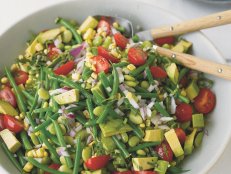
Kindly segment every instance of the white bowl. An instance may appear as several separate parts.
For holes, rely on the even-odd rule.
[[[29,31],[33,31],[38,32],[47,28],[51,28],[56,26],[54,23],[54,19],[59,16],[66,18],[75,19],[81,23],[89,15],[101,14],[119,16],[129,19],[135,26],[139,25],[146,29],[172,23],[180,20],[174,16],[174,15],[162,9],[158,8],[152,4],[145,3],[144,1],[124,0],[79,0],[75,1],[69,1],[46,8],[31,15],[20,21],[11,28],[0,37],[0,57],[1,55],[0,64],[0,70],[3,70],[3,66],[8,66],[13,63],[15,58],[21,53],[22,53],[26,46],[25,44],[30,35],[29,36]],[[210,77],[216,81],[214,88],[213,88],[216,93],[217,99],[217,106],[213,113],[208,116],[207,123],[207,128],[209,135],[205,137],[201,147],[194,151],[193,155],[188,157],[187,158],[183,165],[184,169],[190,169],[189,174],[205,174],[218,159],[228,142],[231,132],[231,119],[230,115],[231,111],[229,104],[231,96],[231,83],[227,81],[213,77]],[[195,55],[219,62],[225,63],[222,57],[216,49],[202,33],[198,32],[184,36],[194,43],[193,49]],[[17,170],[13,166],[7,157],[3,153],[0,149],[0,173],[3,174],[12,173],[16,174]]]

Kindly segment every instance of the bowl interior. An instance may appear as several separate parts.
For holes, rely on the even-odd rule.
[[[47,28],[55,27],[54,19],[59,16],[66,18],[75,19],[80,23],[89,15],[103,14],[107,15],[120,16],[131,20],[135,28],[140,25],[143,29],[148,29],[152,27],[156,27],[177,22],[180,20],[172,14],[155,6],[154,4],[148,4],[143,1],[125,0],[112,0],[108,1],[100,0],[78,0],[76,1],[69,1],[44,9],[33,14],[18,22],[0,37],[0,50],[1,54],[0,73],[4,70],[4,66],[8,66],[13,63],[14,60],[26,47],[25,43],[29,37],[29,31],[38,32]],[[210,167],[211,167],[221,154],[230,136],[231,130],[229,123],[231,120],[229,113],[231,110],[228,106],[231,95],[231,83],[227,81],[213,77],[210,77],[216,81],[215,85],[213,89],[215,91],[217,98],[217,105],[215,111],[208,116],[207,123],[208,136],[205,136],[202,146],[193,153],[193,155],[187,158],[183,165],[184,169],[190,169],[189,174],[199,174],[206,173]],[[198,56],[219,62],[223,62],[221,55],[219,53],[206,37],[204,37],[201,33],[197,32],[183,36],[194,43],[193,48],[194,54]],[[10,161],[3,153],[0,148],[0,174],[13,173],[17,173]]]

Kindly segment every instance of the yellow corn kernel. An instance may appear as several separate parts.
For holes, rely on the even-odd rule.
[[[46,56],[48,54],[48,50],[47,49],[43,49],[45,50],[43,51]]]
[[[111,50],[116,48],[116,44],[115,43],[111,43],[109,46],[110,51]]]
[[[91,68],[92,64],[88,61],[86,61],[85,64],[85,66]],[[89,59],[89,58],[88,57],[88,59]]]
[[[32,151],[28,151],[26,154],[27,157],[33,157],[33,155]]]
[[[143,123],[142,122],[139,126],[141,127],[139,128],[145,128],[145,124]]]
[[[138,83],[134,81],[125,81],[125,84],[130,87],[136,87]]]
[[[135,70],[136,68],[133,64],[129,64],[128,66],[127,64],[127,69],[131,71]]]
[[[75,82],[76,81],[80,80],[81,76],[79,73],[76,72],[72,74],[72,78]]]
[[[46,151],[42,148],[40,148],[36,150],[37,157],[40,158],[44,157],[44,152]]]
[[[20,60],[22,60],[24,58],[23,55],[19,55],[18,58]]]
[[[6,84],[8,82],[8,78],[7,77],[3,77],[1,80],[2,85],[3,84]]]
[[[25,117],[25,113],[24,112],[20,113],[19,117],[20,116],[23,120]]]
[[[118,22],[114,22],[113,25],[114,28],[118,28],[119,26]]]
[[[114,56],[118,58],[122,56],[117,52],[117,50],[116,49],[112,49],[110,53]]]
[[[46,145],[43,143],[42,146],[42,148],[47,149],[48,149]]]
[[[93,72],[91,75],[91,76],[93,79],[97,79],[97,74]]]
[[[44,102],[42,108],[46,108],[50,105],[49,104],[48,102]]]
[[[125,80],[130,81],[135,81],[135,78],[129,75],[124,75]]]
[[[107,34],[105,31],[101,33],[101,35],[104,39],[107,35]]]
[[[123,57],[123,58],[120,59],[121,62],[128,62],[128,59]]]
[[[40,135],[40,131],[38,131],[34,133],[36,134],[34,135],[39,136]]]
[[[116,97],[118,101],[121,97],[121,94],[119,93],[118,92]]]
[[[33,168],[33,165],[29,162],[27,162],[24,167],[23,170],[26,172],[30,173]]]
[[[86,83],[85,89],[91,89],[92,87],[90,83]]]
[[[93,142],[89,143],[89,146],[93,146],[95,143],[95,141],[91,141]]]
[[[23,125],[25,126],[23,126],[25,130],[28,130],[29,126],[29,125],[24,119]]]
[[[91,68],[93,71],[96,71],[96,69],[94,65],[92,65]]]
[[[43,50],[44,48],[42,44],[41,43],[37,43],[35,46],[35,50],[38,51],[38,52]]]
[[[83,113],[86,118],[91,118],[89,116],[89,112],[86,110],[84,110]]]
[[[15,116],[16,119],[20,121],[22,119],[18,116]]]
[[[11,67],[11,71],[14,72],[18,70],[19,68],[20,67],[16,64],[12,64]]]
[[[43,156],[46,157],[48,157],[48,154],[45,150]]]
[[[185,89],[181,90],[181,95],[185,97],[187,95],[185,90],[183,90]]]
[[[87,52],[86,54],[86,58],[90,59],[91,58],[94,56],[91,52]]]
[[[128,92],[126,96],[128,99],[133,99],[133,94],[130,92]]]
[[[91,28],[89,28],[83,36],[84,41],[85,40],[89,40],[93,39],[96,33],[96,31]]]
[[[37,158],[38,157],[36,151],[37,150],[31,150],[32,153],[34,158]]]

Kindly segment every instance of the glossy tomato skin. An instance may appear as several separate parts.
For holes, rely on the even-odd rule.
[[[85,162],[86,167],[91,170],[97,170],[105,167],[109,161],[110,160],[110,156],[108,155],[103,155],[99,156],[93,157],[89,159]]]
[[[49,165],[49,168],[56,170],[58,170],[60,166],[60,164],[54,164],[56,163]],[[50,174],[52,173],[46,172],[43,174]]]
[[[156,66],[152,66],[151,65],[150,70],[152,74],[153,78],[166,78],[167,76],[167,72],[166,74],[165,70],[160,67]]]
[[[145,64],[145,63],[147,59],[147,55],[143,50],[139,48],[133,48],[135,47],[131,48],[130,48],[128,52],[128,61],[133,64],[137,66],[139,66]]]
[[[109,35],[111,33],[111,29],[110,24],[107,18],[101,18],[101,19],[98,24],[97,29],[100,28],[102,28],[106,33],[106,35]]]
[[[74,69],[75,65],[74,61],[68,61],[68,62],[62,65],[55,70],[54,71],[55,74],[58,75],[67,75],[68,74]]]
[[[92,59],[94,67],[95,67],[95,70],[94,70],[97,74],[101,72],[101,71],[105,71],[103,72],[108,73],[110,66],[109,62],[103,57],[101,56],[94,56]]]
[[[155,150],[161,159],[165,160],[166,161],[171,162],[173,159],[173,151],[172,151],[170,146],[169,145],[166,141],[163,141],[162,143],[155,148]]]
[[[153,41],[158,45],[161,46],[165,44],[173,44],[175,41],[175,37],[173,36],[167,36],[169,37],[158,38]]]
[[[133,171],[133,174],[157,174],[157,172],[153,171]]]
[[[185,144],[184,143],[186,139],[186,136],[185,131],[181,128],[177,128],[176,127],[175,132],[181,144]]]
[[[180,103],[176,108],[176,112],[175,114],[177,118],[178,121],[180,122],[184,122],[191,121],[192,117],[193,110],[191,105],[184,103]]]
[[[15,108],[17,107],[17,104],[15,95],[12,91],[10,87],[6,86],[1,90],[0,91],[0,99],[5,101],[9,103]]]
[[[98,55],[103,57],[109,61],[113,63],[118,63],[119,61],[119,59],[115,57],[111,54],[110,54],[108,50],[101,46],[99,46],[97,50],[98,50]]]
[[[194,106],[195,108],[198,112],[206,114],[212,111],[214,108],[216,104],[216,97],[215,95],[210,89],[206,88],[202,88],[199,93],[197,97],[195,98],[194,102]]]
[[[4,128],[5,130],[4,119],[3,115],[0,115],[0,131],[4,130]]]
[[[50,60],[52,60],[59,56],[59,54],[60,50],[52,43],[53,44],[49,44],[48,47],[48,51],[47,55]]]
[[[12,116],[8,115],[4,115],[3,117],[4,123],[5,128],[6,128],[11,131],[15,133],[18,133],[22,131],[23,129],[23,124],[16,119]]]
[[[27,72],[20,70],[16,70],[18,71],[14,72],[14,75],[13,73],[15,81],[17,85],[21,85],[21,84],[25,85],[27,80],[28,80],[29,76]]]
[[[120,33],[116,33],[115,35],[114,33],[114,37],[117,47],[118,45],[121,49],[125,49],[128,43],[128,39]]]

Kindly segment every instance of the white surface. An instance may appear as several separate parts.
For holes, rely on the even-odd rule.
[[[65,1],[63,0],[19,0],[21,1],[15,0],[9,0],[1,3],[0,10],[0,34],[8,28],[17,21],[25,16],[46,6],[56,3]],[[214,6],[210,4],[210,5],[198,2],[182,0],[164,0],[160,1],[156,0],[151,1],[160,7],[171,11],[180,17],[185,18],[191,18],[201,16],[210,13],[227,9],[231,7],[230,5],[222,6],[224,5],[218,5]],[[216,46],[222,53],[226,58],[231,58],[231,54],[230,50],[231,46],[228,44],[231,39],[230,30],[231,32],[231,26],[230,26],[215,28],[217,29],[211,29],[204,32],[209,38]],[[229,160],[231,153],[231,141],[228,147],[224,153],[224,154],[217,163],[208,174],[222,173],[227,174],[225,173],[230,173],[231,166],[229,164]],[[27,27],[30,28],[30,26]]]

